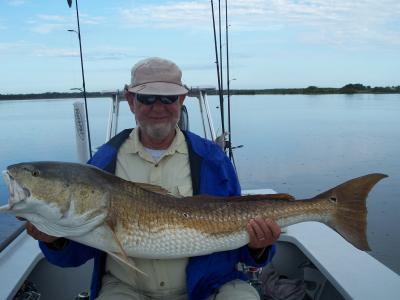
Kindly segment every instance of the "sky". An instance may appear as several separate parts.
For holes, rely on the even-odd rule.
[[[372,86],[400,86],[400,0],[228,0],[230,88],[299,88],[313,85],[320,87],[341,87],[349,83],[359,83]],[[122,89],[130,80],[130,69],[139,60],[154,56],[170,59],[179,65],[183,72],[183,80],[188,86],[217,85],[217,76],[211,6],[210,0],[174,1],[149,0],[129,1],[78,0],[86,85],[87,91],[106,91]],[[78,35],[67,30],[77,30],[75,3],[69,8],[66,0],[0,0],[0,94],[55,92],[68,92],[72,88],[82,88]],[[225,1],[221,1],[223,24],[223,70],[226,66],[225,15]],[[218,17],[218,0],[214,0],[215,13]]]

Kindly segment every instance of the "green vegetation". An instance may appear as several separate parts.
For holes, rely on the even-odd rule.
[[[40,99],[61,99],[78,98],[82,98],[82,92],[65,93],[55,92],[45,92],[47,93],[42,93],[32,94],[34,93],[26,94],[0,94],[0,100],[19,100]],[[88,92],[87,95],[88,98],[111,97],[113,93],[93,92]]]
[[[400,86],[384,87],[375,87],[365,86],[361,84],[348,84],[340,88],[322,88],[314,86],[310,86],[306,88],[280,89],[271,89],[249,90],[231,90],[230,92],[231,94],[242,95],[250,94],[254,95],[259,94],[344,94],[367,93],[400,93]]]
[[[348,84],[340,88],[322,88],[314,86],[310,86],[306,88],[271,89],[230,89],[230,95],[249,95],[266,94],[275,95],[298,94],[307,94],[311,95],[326,94],[345,94],[368,93],[400,93],[400,86],[384,87],[377,87],[365,86],[361,84]],[[48,93],[30,94],[0,94],[0,100],[13,100],[36,99],[57,99],[82,98],[82,93],[80,92],[67,93],[47,92]],[[111,97],[116,93],[106,92],[87,92],[87,97],[90,98]],[[208,95],[214,95],[218,93],[217,91],[209,91]],[[123,97],[120,91],[119,97]],[[223,92],[227,95],[227,90]]]

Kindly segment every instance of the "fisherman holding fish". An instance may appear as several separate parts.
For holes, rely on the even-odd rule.
[[[240,186],[235,172],[229,160],[219,146],[188,131],[181,130],[177,125],[179,120],[183,103],[188,91],[181,82],[182,73],[178,66],[171,61],[159,58],[150,58],[139,62],[131,70],[131,83],[125,87],[125,96],[136,121],[136,128],[122,131],[99,149],[89,163],[126,180],[160,186],[174,196],[185,197],[202,194],[221,196],[233,196],[240,195]],[[260,299],[257,291],[245,281],[245,276],[236,269],[237,263],[242,262],[251,266],[260,267],[271,261],[275,248],[273,244],[280,236],[280,228],[274,220],[258,217],[248,220],[247,230],[249,239],[249,244],[237,249],[188,258],[154,259],[130,257],[136,268],[149,276],[144,276],[116,258],[96,249],[71,240],[46,235],[28,222],[26,226],[29,234],[39,241],[41,249],[48,260],[58,266],[67,267],[78,266],[93,258],[94,262],[90,299]]]
[[[236,174],[231,163],[219,146],[177,126],[182,106],[188,90],[182,85],[180,69],[171,61],[158,58],[152,58],[137,63],[132,70],[131,84],[126,86],[125,93],[130,108],[136,117],[137,128],[124,130],[101,147],[87,164],[60,162],[31,162],[11,165],[2,173],[9,190],[8,204],[0,207],[0,212],[10,213],[27,220],[27,232],[37,240],[48,261],[62,267],[75,267],[94,259],[90,299],[260,299],[257,291],[245,281],[245,276],[236,269],[238,263],[259,267],[271,261],[275,251],[274,243],[280,235],[280,227],[307,221],[318,221],[327,225],[360,250],[369,250],[366,233],[367,217],[366,199],[373,186],[387,176],[378,172],[349,180],[312,198],[293,201],[293,197],[286,194],[240,196],[240,188]]]

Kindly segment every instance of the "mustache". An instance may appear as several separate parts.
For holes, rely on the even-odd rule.
[[[162,140],[166,138],[171,132],[175,130],[176,127],[178,122],[169,122],[154,124],[144,124],[138,121],[137,122],[137,123],[140,129],[141,130],[145,132],[145,134],[156,140]]]

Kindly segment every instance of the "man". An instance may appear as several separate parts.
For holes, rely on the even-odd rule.
[[[173,62],[158,58],[151,58],[138,62],[132,69],[131,85],[126,86],[125,95],[131,110],[135,116],[137,125],[135,129],[124,130],[99,149],[89,163],[128,180],[159,185],[177,196],[190,196],[196,194],[206,194],[224,196],[240,195],[240,187],[234,170],[229,160],[217,145],[190,132],[181,131],[177,126],[182,105],[188,91],[181,83],[181,70]],[[248,222],[249,244],[239,249],[198,257],[164,260],[132,258],[135,266],[150,276],[144,276],[98,250],[63,238],[59,239],[45,235],[28,223],[28,233],[40,241],[40,246],[47,259],[54,264],[64,267],[81,265],[89,259],[94,258],[94,267],[91,290],[91,299],[219,299],[259,299],[257,291],[247,283],[243,281],[244,275],[236,270],[236,265],[240,261],[252,266],[261,266],[271,259],[275,250],[273,244],[280,235],[280,228],[274,221],[256,218]]]

